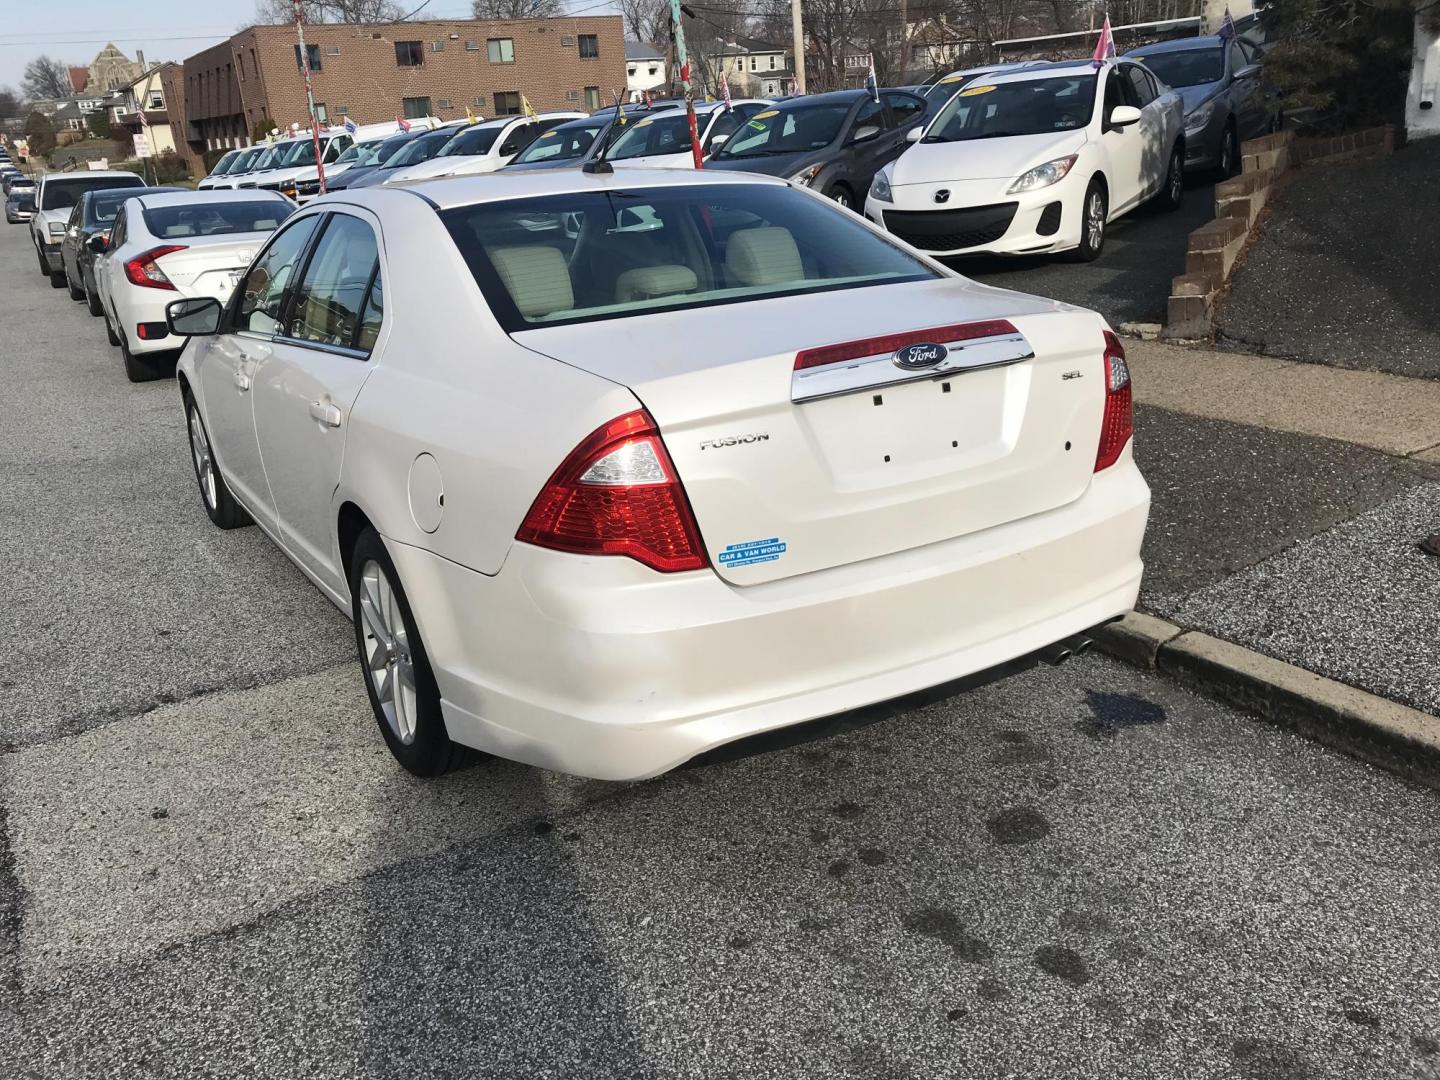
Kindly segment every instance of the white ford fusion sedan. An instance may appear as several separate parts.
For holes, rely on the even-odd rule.
[[[469,748],[598,779],[646,778],[739,738],[925,688],[1049,648],[1129,610],[1137,595],[1150,493],[1132,458],[1130,381],[1121,345],[1096,313],[973,283],[914,253],[819,196],[757,174],[641,170],[589,173],[576,169],[333,193],[308,205],[274,235],[228,303],[190,297],[169,305],[171,330],[192,336],[177,369],[204,509],[221,528],[256,522],[354,623],[361,666],[383,737],[405,768],[427,776],[447,770]]]
[[[1177,93],[1159,82],[1140,64],[1124,61],[1037,64],[976,79],[955,94],[909,149],[875,176],[863,209],[867,217],[918,249],[941,255],[1071,253],[1079,261],[1094,260],[1103,248],[1108,223],[1155,197],[1172,210],[1182,201],[1184,156],[1183,106]]]

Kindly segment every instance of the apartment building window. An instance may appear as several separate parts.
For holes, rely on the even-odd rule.
[[[465,45],[466,51],[479,51],[479,45],[478,41],[472,40],[466,40]]]
[[[431,113],[431,102],[429,97],[403,97],[403,116],[407,119],[416,119],[428,117]]]
[[[444,50],[444,42],[440,40],[433,40],[431,43],[431,51],[437,53]]]
[[[509,38],[488,39],[487,43],[488,49],[488,58],[490,63],[514,63],[513,39]]]
[[[148,108],[153,111],[165,108],[162,93],[152,91],[149,97],[149,101]]]
[[[319,45],[306,45],[306,53],[308,57],[310,69],[314,71],[322,70],[321,50]],[[298,70],[303,70],[303,66],[299,43],[293,46]]]
[[[522,111],[522,107],[519,92],[496,91],[493,95],[495,116],[509,115],[519,115]]]
[[[601,94],[599,86],[588,86],[584,88],[584,94],[585,108],[592,111],[600,109],[601,103]]]
[[[593,59],[600,57],[598,35],[590,34],[579,34],[578,39],[579,58],[584,59]]]
[[[485,108],[486,104],[486,99],[484,95],[477,95],[473,100],[474,107],[481,109]]]
[[[440,98],[437,103],[439,109],[443,111],[451,110],[453,107],[451,99],[445,98]]]
[[[397,66],[405,67],[422,65],[424,56],[423,45],[422,41],[397,41],[394,45]]]

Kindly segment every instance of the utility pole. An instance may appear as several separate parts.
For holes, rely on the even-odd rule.
[[[303,29],[303,0],[293,0],[297,37],[306,94],[318,180],[318,192],[322,195],[326,193],[326,182],[321,153],[319,135],[319,125],[315,105],[312,76]]]
[[[672,35],[674,39],[676,58],[679,67],[683,91],[686,103],[687,118],[694,166],[697,170],[702,168],[703,157],[700,145],[691,89],[690,66],[684,37],[681,0],[671,0],[671,13]]]
[[[801,0],[791,0],[792,24],[792,48],[794,55],[795,93],[802,95],[806,94],[805,52],[801,10]]]

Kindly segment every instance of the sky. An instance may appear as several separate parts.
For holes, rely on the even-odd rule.
[[[0,0],[0,86],[18,86],[26,62],[43,53],[71,66],[86,66],[107,42],[113,42],[132,59],[137,48],[144,52],[148,62],[181,61],[253,22],[256,0]],[[431,0],[421,15],[438,18],[468,18],[471,5],[465,0]]]

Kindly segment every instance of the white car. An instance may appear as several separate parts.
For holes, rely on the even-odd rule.
[[[232,301],[175,300],[167,311],[173,333],[194,335],[177,368],[204,509],[221,528],[256,522],[355,624],[361,666],[380,730],[398,761],[418,775],[445,771],[467,747],[569,773],[616,780],[653,776],[721,743],[923,689],[1051,647],[1129,610],[1138,593],[1149,491],[1131,456],[1130,380],[1120,344],[1094,312],[969,282],[816,194],[758,174],[648,169],[599,174],[554,170],[355,191],[302,208],[259,255]]]
[[[605,160],[618,167],[693,168],[693,157],[686,110],[681,107],[628,120],[624,130],[615,136],[605,154]],[[700,103],[695,105],[697,129],[703,157],[708,157],[744,122],[771,104],[768,100],[736,99],[728,112],[722,103]]]
[[[876,175],[865,203],[865,215],[916,248],[939,255],[1012,254],[1071,251],[1080,260],[1096,259],[1104,245],[1107,224],[1155,196],[1174,209],[1183,195],[1184,136],[1180,95],[1157,81],[1142,65],[1122,60],[1096,65],[1088,61],[1034,66],[977,80],[954,95],[909,149]]]
[[[294,140],[287,139],[271,143],[265,143],[246,149],[246,157],[241,158],[223,175],[212,175],[196,187],[200,190],[236,190],[245,182],[254,187],[253,181],[259,174],[272,168],[289,149]]]
[[[264,169],[256,171],[240,180],[238,187],[242,189],[254,188],[280,192],[294,199],[297,181],[308,176],[316,176],[316,164],[317,141],[308,130],[276,143],[284,146],[284,151],[273,158]],[[325,163],[332,163],[355,142],[351,135],[342,129],[327,129],[320,132],[318,142],[320,160]]]
[[[246,153],[244,149],[237,148],[229,150],[220,157],[205,177],[196,184],[197,190],[205,190],[215,186],[215,182],[240,164]]]
[[[169,335],[165,319],[166,304],[178,296],[228,298],[236,282],[271,232],[295,210],[294,204],[276,192],[197,191],[136,196],[124,202],[111,225],[108,241],[102,236],[93,237],[95,293],[101,305],[110,344],[119,346],[129,380],[139,382],[161,377],[170,371],[183,341]]]
[[[386,123],[359,126],[352,136],[353,142],[335,157],[324,165],[327,184],[353,166],[362,163],[368,163],[386,141],[404,132],[397,120]],[[319,179],[317,170],[311,167],[298,173],[283,192],[303,205],[319,195]]]
[[[395,171],[383,183],[394,184],[413,180],[460,175],[476,175],[494,172],[507,164],[541,134],[567,121],[586,118],[589,114],[574,111],[548,112],[536,118],[525,116],[508,116],[463,127],[432,159]]]
[[[36,252],[40,273],[50,279],[52,287],[59,289],[67,286],[62,250],[62,245],[73,208],[86,191],[126,187],[144,188],[146,182],[135,173],[120,171],[51,172],[40,178],[35,197],[35,212],[29,223],[30,237]]]

